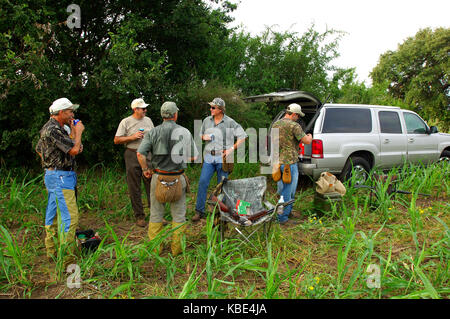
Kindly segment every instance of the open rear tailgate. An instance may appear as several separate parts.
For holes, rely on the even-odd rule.
[[[274,92],[266,94],[251,96],[243,98],[244,101],[248,103],[255,102],[270,102],[293,103],[297,103],[303,107],[301,108],[312,109],[316,109],[322,105],[321,101],[316,97],[310,93],[303,91],[284,91],[280,92]]]

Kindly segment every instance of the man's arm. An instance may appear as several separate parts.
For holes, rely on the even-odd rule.
[[[68,154],[72,156],[76,156],[77,155],[82,151],[81,140],[82,134],[85,128],[82,122],[80,121],[79,121],[76,126],[73,127],[74,131],[74,133],[75,139],[74,137],[75,145],[69,150]]]
[[[41,139],[39,139],[37,144],[35,148],[35,150],[40,157],[42,162],[43,160],[43,158],[41,148]]]
[[[311,144],[312,142],[312,135],[309,133],[305,135],[300,141],[304,144]]]
[[[134,134],[130,136],[115,136],[114,139],[114,144],[125,144],[133,141],[139,139],[143,138],[144,134],[144,133],[139,131]]]
[[[137,153],[137,158],[143,172],[143,174],[146,178],[150,178],[151,176],[151,171],[147,164],[146,156],[138,152]]]
[[[148,166],[147,163],[147,156],[152,150],[150,133],[146,134],[144,138],[136,152],[137,158],[143,172],[143,174],[146,178],[150,178],[152,174],[151,175],[152,172]]]
[[[237,138],[236,144],[235,142],[233,146],[233,147],[230,148],[224,151],[224,155],[228,157],[228,156],[242,144],[248,136],[243,129],[241,125],[236,122],[234,122],[234,128],[233,126],[234,134]]]
[[[234,146],[228,149],[223,151],[226,157],[227,155],[227,157],[235,150],[245,141],[246,137],[245,138],[239,139],[236,141],[237,142],[233,145]]]

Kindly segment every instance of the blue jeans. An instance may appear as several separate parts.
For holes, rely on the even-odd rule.
[[[284,198],[284,202],[291,201],[289,200],[294,199],[298,181],[299,172],[297,163],[293,163],[295,164],[290,164],[291,175],[292,179],[291,178],[291,183],[287,184],[283,183],[281,179],[277,184],[278,188],[278,194]],[[284,207],[283,214],[278,216],[279,222],[284,222],[288,220],[293,204],[291,204]],[[280,169],[282,173],[283,172],[285,164],[282,164]]]
[[[196,210],[203,212],[205,211],[205,205],[208,187],[211,179],[215,172],[217,173],[217,183],[221,183],[222,177],[228,177],[228,173],[222,170],[222,156],[214,156],[207,154],[204,158],[204,162],[202,168],[199,182],[196,203]]]

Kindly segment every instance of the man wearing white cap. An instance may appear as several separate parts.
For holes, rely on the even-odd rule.
[[[40,138],[36,146],[36,150],[42,160],[42,165],[45,170],[44,180],[48,193],[48,200],[45,219],[45,228],[46,232],[45,245],[49,259],[55,258],[56,251],[54,240],[57,236],[57,225],[55,218],[58,207],[61,215],[61,232],[62,244],[66,243],[68,249],[67,256],[71,258],[70,254],[73,253],[73,245],[75,237],[75,233],[78,223],[78,209],[76,201],[75,190],[77,182],[77,176],[75,172],[75,156],[79,154],[82,149],[81,142],[82,134],[85,128],[81,121],[73,125],[74,111],[80,106],[71,102],[66,98],[61,98],[54,101],[49,109],[51,117],[48,122],[44,125],[40,131]],[[74,139],[70,138],[67,132],[64,128],[64,124],[70,126]]]
[[[150,199],[150,180],[143,177],[142,171],[136,156],[136,151],[141,143],[145,133],[149,132],[154,126],[152,121],[146,114],[148,103],[147,105],[141,97],[132,101],[131,106],[133,114],[123,119],[120,123],[115,135],[114,140],[114,144],[123,144],[125,148],[124,156],[126,168],[126,175],[130,199],[136,220],[136,224],[141,227],[146,227],[145,216],[141,196],[141,179],[144,183],[149,208],[151,204]],[[150,157],[147,160],[150,165]]]
[[[271,130],[278,129],[278,141],[272,141],[273,145],[278,145],[279,162],[273,165],[280,164],[282,179],[278,181],[278,191],[280,196],[283,196],[284,202],[294,199],[297,186],[299,173],[298,168],[298,163],[299,143],[309,144],[312,142],[312,138],[311,134],[305,134],[301,126],[297,122],[301,117],[305,116],[299,104],[293,103],[287,107],[285,116],[281,119],[274,123]],[[289,218],[292,208],[292,204],[285,206],[282,213],[278,215],[278,220],[281,225],[286,225],[295,224]],[[290,175],[290,178],[283,178],[283,175]]]

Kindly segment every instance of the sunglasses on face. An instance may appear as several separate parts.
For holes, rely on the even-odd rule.
[[[211,106],[210,109],[215,110],[216,108],[217,107]]]

